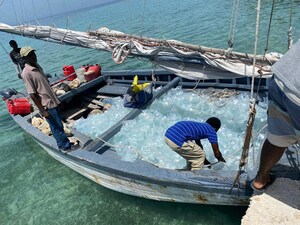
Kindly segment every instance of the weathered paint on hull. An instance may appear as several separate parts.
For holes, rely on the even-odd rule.
[[[51,156],[68,167],[84,176],[101,185],[109,189],[126,194],[139,197],[160,201],[187,203],[202,204],[223,205],[242,206],[246,206],[250,203],[248,197],[244,197],[231,195],[227,194],[221,194],[209,192],[205,192],[198,190],[186,189],[160,185],[151,183],[147,183],[139,180],[133,179],[126,177],[122,177],[112,173],[108,174],[107,172],[101,171],[97,169],[93,170],[82,164],[73,160],[67,156],[63,156],[55,152],[56,150],[50,149],[37,141],[37,143],[43,147],[47,152]]]

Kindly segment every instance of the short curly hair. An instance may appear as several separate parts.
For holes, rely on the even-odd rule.
[[[221,122],[218,118],[214,117],[210,117],[212,118],[207,119],[206,123],[210,124],[217,132],[221,126]]]
[[[17,42],[14,40],[10,40],[9,43],[12,47],[12,45],[17,45]]]

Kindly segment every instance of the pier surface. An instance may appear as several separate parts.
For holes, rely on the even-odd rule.
[[[255,192],[251,198],[250,205],[245,215],[242,219],[241,224],[244,225],[272,225],[295,225],[300,224],[300,180],[293,180],[286,178],[277,178],[272,185],[269,186],[263,194]]]

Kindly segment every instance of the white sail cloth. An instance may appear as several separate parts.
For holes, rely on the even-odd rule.
[[[90,48],[112,52],[113,61],[118,64],[123,62],[129,55],[132,56],[147,58],[153,63],[161,67],[171,71],[180,76],[190,79],[204,79],[229,78],[247,76],[253,76],[253,71],[252,58],[246,54],[226,51],[219,49],[215,49],[192,45],[173,40],[163,40],[147,38],[125,34],[121,32],[110,30],[106,28],[102,28],[95,32],[87,32],[75,31],[47,26],[36,26],[30,25],[10,26],[6,24],[0,23],[0,31],[10,33],[16,34],[37,39],[59,43],[64,43],[81,47]],[[256,67],[254,76],[263,75],[268,76],[272,75],[271,66],[278,58],[276,54],[274,57],[267,60],[260,60],[261,64]]]

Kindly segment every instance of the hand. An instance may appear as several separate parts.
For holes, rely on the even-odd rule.
[[[222,155],[218,156],[220,157],[216,157],[218,161],[218,162],[222,162],[226,163],[226,162]]]
[[[49,113],[47,112],[49,111],[43,110],[42,112],[42,116],[46,118],[50,117]]]
[[[47,78],[52,78],[52,75],[49,73],[47,73],[45,74]]]
[[[64,108],[64,106],[61,102],[58,106],[59,111],[60,110],[63,110]]]

